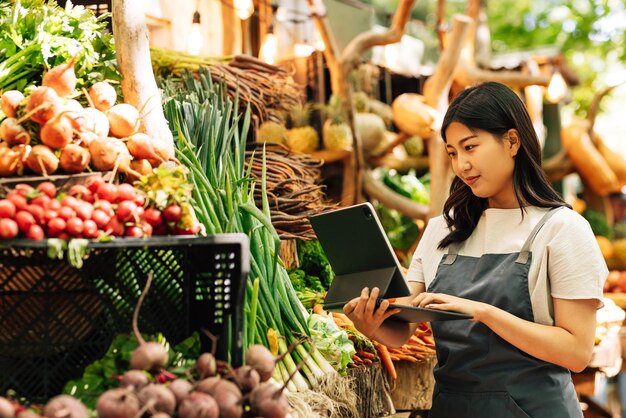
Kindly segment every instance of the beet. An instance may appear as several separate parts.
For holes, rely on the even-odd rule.
[[[144,371],[140,370],[128,370],[122,377],[120,381],[120,387],[138,391],[150,383],[148,376]]]
[[[173,393],[169,389],[164,386],[155,384],[150,384],[139,391],[138,395],[139,399],[144,407],[152,403],[152,407],[147,409],[153,409],[159,412],[163,412],[169,415],[172,415],[176,407],[176,399]]]
[[[237,385],[229,381],[223,379],[213,387],[213,393],[212,395],[219,406],[220,412],[220,418],[241,418],[243,415],[242,394]]]
[[[287,399],[283,393],[283,388],[277,387],[273,382],[263,382],[256,386],[250,394],[250,404],[252,416],[257,416],[267,418],[284,418],[288,416],[290,411],[290,407]]]
[[[244,365],[236,369],[235,370],[238,382],[242,391],[248,393],[249,392],[260,383],[260,376],[256,369],[248,365]]]
[[[178,412],[180,418],[218,418],[220,415],[220,411],[216,402],[213,397],[205,393],[199,392],[191,392],[183,401],[180,406]]]
[[[213,376],[202,380],[196,384],[195,390],[205,393],[210,394],[214,393],[213,392],[213,387],[221,380],[221,376]]]
[[[8,399],[1,397],[0,398],[0,418],[14,418],[15,416],[15,409],[13,405]]]
[[[171,418],[171,416],[163,412],[158,412],[152,415],[151,414],[151,418]]]
[[[209,353],[203,353],[198,357],[196,364],[196,368],[198,372],[200,379],[204,379],[216,375],[217,371],[216,359],[213,354]]]
[[[256,344],[250,346],[246,352],[245,357],[245,363],[255,369],[259,374],[261,381],[264,382],[268,380],[273,374],[276,363],[276,357],[271,353],[269,349],[262,345]]]
[[[137,415],[141,408],[139,400],[132,390],[127,388],[116,388],[104,392],[98,399],[96,407],[98,418],[133,418]]]
[[[45,418],[89,418],[89,412],[83,403],[74,397],[67,395],[58,395],[50,400],[44,407],[43,414]]]
[[[189,382],[185,380],[181,379],[177,379],[169,383],[168,388],[174,395],[179,405],[189,394],[193,389],[193,385]]]

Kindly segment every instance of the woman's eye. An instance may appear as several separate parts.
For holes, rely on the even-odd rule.
[[[457,154],[454,152],[448,152],[448,156],[452,158]]]
[[[469,151],[473,149],[476,146],[474,145],[467,145],[463,148],[465,148],[465,150]]]

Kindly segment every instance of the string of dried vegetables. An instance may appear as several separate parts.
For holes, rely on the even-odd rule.
[[[268,64],[254,57],[245,55],[237,55],[232,57],[214,58],[199,57],[175,51],[152,47],[151,52],[152,63],[155,74],[162,78],[174,77],[179,78],[185,69],[191,71],[197,75],[200,67],[209,67],[213,82],[223,83],[226,93],[233,99],[238,93],[240,110],[243,114],[249,103],[253,115],[259,122],[270,121],[284,123],[289,110],[303,99],[303,88],[295,83],[290,73],[279,67]]]
[[[319,184],[321,177],[321,162],[306,154],[294,154],[282,145],[266,143],[265,147],[266,161],[265,173],[267,186],[266,195],[269,204],[272,223],[281,239],[295,239],[308,240],[316,238],[308,219],[311,216],[332,209],[334,205],[327,204],[324,199],[323,186]],[[253,157],[263,152],[263,144],[256,144],[246,151],[246,158],[245,167],[250,170],[250,175],[254,178],[259,179],[263,172],[263,166],[259,159]],[[263,197],[261,191],[256,189],[254,195],[256,205],[261,204]]]

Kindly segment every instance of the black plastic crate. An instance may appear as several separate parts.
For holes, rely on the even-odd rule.
[[[44,400],[59,393],[66,382],[81,375],[86,366],[104,355],[116,334],[130,332],[133,310],[150,271],[154,272],[153,283],[140,311],[139,328],[143,334],[162,333],[173,346],[197,330],[206,329],[218,336],[217,358],[230,361],[235,367],[242,364],[243,309],[249,261],[249,244],[246,234],[220,234],[209,237],[155,237],[148,239],[122,239],[106,243],[93,243],[81,269],[72,268],[67,261],[48,258],[47,243],[23,240],[0,242],[0,394],[10,389],[31,400]],[[211,342],[202,335],[203,350],[208,350]],[[229,342],[234,351],[229,352]]]

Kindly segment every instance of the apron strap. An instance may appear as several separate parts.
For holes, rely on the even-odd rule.
[[[530,257],[530,248],[533,243],[536,236],[540,230],[554,214],[555,214],[563,207],[558,207],[552,209],[545,214],[532,231],[523,246],[520,252],[518,257],[515,262],[521,264],[526,264]]]
[[[448,252],[445,256],[445,258],[443,262],[444,265],[449,265],[453,264],[456,259],[460,249],[461,243],[458,242],[454,242],[448,246]]]

